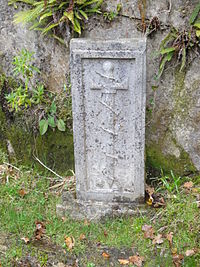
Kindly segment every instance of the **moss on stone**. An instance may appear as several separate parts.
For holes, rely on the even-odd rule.
[[[41,161],[49,167],[61,173],[66,173],[70,169],[74,169],[73,143],[73,137],[71,131],[61,132],[55,129],[54,133],[50,128],[48,131],[43,137],[38,134],[34,135],[33,132],[26,131],[26,126],[22,127],[14,123],[8,123],[5,119],[4,114],[0,108],[0,120],[1,124],[0,129],[0,147],[3,151],[7,152],[7,142],[9,141],[13,148],[15,153],[12,157],[14,156],[21,164],[30,166],[35,165],[40,169],[42,169],[40,165],[34,160],[33,154],[37,156]]]
[[[5,105],[4,101],[3,103],[0,103],[0,149],[5,152],[9,152],[8,149],[8,142],[10,143],[14,151],[14,155],[10,155],[10,160],[16,159],[23,165],[31,166],[36,164],[38,168],[44,170],[44,168],[34,159],[33,155],[37,156],[41,161],[49,167],[62,174],[66,173],[70,169],[74,169],[73,141],[72,133],[68,130],[64,132],[61,132],[57,130],[54,131],[50,129],[47,132],[43,137],[37,132],[36,134],[33,128],[34,119],[33,116],[27,116],[25,111],[14,116],[13,120],[10,120],[7,113],[2,110],[2,105]],[[8,79],[2,74],[0,77],[0,94],[1,94],[5,78],[8,83],[9,87],[13,88],[14,84],[12,78]]]
[[[188,117],[188,113],[190,109],[193,102],[192,97],[191,91],[186,88],[185,84],[186,70],[181,72],[176,67],[174,74],[174,86],[171,98],[173,108],[169,109],[166,107],[157,111],[152,121],[151,125],[147,128],[146,135],[157,137],[157,141],[155,138],[150,141],[147,137],[146,152],[146,167],[147,171],[151,176],[156,175],[160,172],[161,168],[165,173],[170,173],[171,170],[178,175],[184,175],[193,172],[197,171],[189,156],[176,140],[174,137],[176,130],[177,125],[185,125],[186,121]],[[194,86],[195,88],[199,85],[196,82]]]
[[[150,145],[146,146],[146,166],[147,170],[152,170],[156,173],[160,172],[162,170],[166,173],[170,173],[171,169],[175,174],[182,176],[192,172],[196,172],[196,169],[188,155],[182,148],[181,150],[180,157],[176,158],[174,155],[164,154],[161,149],[162,145],[160,144],[153,143]]]
[[[173,94],[174,108],[174,115],[179,115],[180,118],[184,120],[187,116],[188,115],[188,111],[192,102],[191,99],[190,93],[186,90],[185,83],[185,81],[186,71],[182,71],[181,73],[179,69],[176,69],[175,72],[175,82]]]

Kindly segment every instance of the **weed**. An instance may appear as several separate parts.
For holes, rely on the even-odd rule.
[[[48,118],[40,120],[39,124],[40,132],[41,135],[44,135],[48,129],[49,125],[52,129],[53,128],[57,127],[59,131],[65,131],[65,124],[63,120],[58,118],[56,114],[57,107],[54,101],[51,105],[47,114],[46,113],[47,117]]]
[[[27,50],[23,49],[14,59],[13,64],[15,67],[13,71],[19,82],[19,86],[14,89],[8,94],[5,97],[8,103],[9,108],[13,111],[18,112],[32,107],[32,105],[39,106],[38,110],[40,110],[39,118],[39,130],[41,135],[44,135],[47,131],[49,127],[53,129],[57,128],[57,129],[61,131],[65,131],[66,127],[64,120],[60,117],[65,117],[70,129],[72,122],[72,110],[71,91],[71,87],[64,86],[64,92],[65,96],[59,97],[57,93],[53,95],[46,91],[43,84],[39,84],[36,86],[34,86],[32,81],[33,75],[40,72],[38,68],[33,65],[32,61],[34,61],[33,54]],[[65,108],[65,111],[60,114],[57,107],[57,103],[61,109]]]
[[[120,4],[118,4],[116,10],[117,11],[104,12],[103,15],[104,19],[110,22],[112,21],[119,15],[122,8],[122,5]]]
[[[166,176],[164,175],[162,169],[161,171],[162,177],[160,178],[160,182],[161,181],[164,188],[165,189],[169,192],[171,193],[175,191],[177,193],[179,193],[179,188],[181,184],[181,177],[179,177],[175,175],[174,174],[172,170],[171,172],[171,176]]]
[[[179,31],[173,27],[167,35],[162,41],[161,43],[159,52],[160,56],[160,63],[159,70],[158,74],[156,78],[159,79],[161,76],[165,68],[166,63],[172,61],[172,59],[176,59],[177,62],[180,63],[180,71],[184,70],[186,66],[188,55],[191,51],[194,51],[197,55],[198,53],[199,46],[200,30],[200,22],[197,18],[200,10],[200,4],[197,4],[189,20],[191,29],[187,30]]]
[[[32,107],[30,106],[33,104],[38,104],[43,102],[44,100],[44,86],[40,84],[35,88],[32,85],[32,84],[31,80],[35,72],[36,73],[40,73],[39,69],[32,64],[33,58],[33,53],[23,48],[19,55],[17,55],[14,59],[13,64],[15,67],[13,71],[15,76],[19,79],[17,80],[23,79],[24,83],[20,81],[18,87],[8,94],[5,97],[11,109],[16,111],[16,112],[24,108]]]

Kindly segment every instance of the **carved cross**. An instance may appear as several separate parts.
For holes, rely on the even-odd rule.
[[[96,72],[97,75],[101,77],[98,80],[98,82],[92,80],[91,90],[97,90],[101,91],[101,99],[98,101],[105,107],[104,111],[105,115],[105,119],[109,127],[105,127],[104,125],[100,125],[100,128],[107,134],[110,141],[109,145],[107,145],[106,150],[106,167],[103,172],[104,176],[105,177],[110,188],[111,188],[116,180],[115,173],[115,163],[119,157],[115,153],[115,140],[118,134],[116,131],[115,126],[117,119],[119,115],[115,109],[115,96],[118,90],[128,90],[128,79],[123,81],[119,81],[119,77],[115,77],[116,75],[114,72],[114,64],[110,61],[105,61],[103,64],[103,72]]]

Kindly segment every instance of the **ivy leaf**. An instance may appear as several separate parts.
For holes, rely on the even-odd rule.
[[[61,119],[60,118],[57,122],[57,126],[60,131],[65,131],[66,128],[65,125],[64,121]]]
[[[48,125],[53,128],[55,128],[56,127],[55,120],[53,116],[49,116],[48,119]]]
[[[47,132],[48,126],[48,120],[46,120],[42,119],[39,123],[39,126],[40,134],[43,135]]]

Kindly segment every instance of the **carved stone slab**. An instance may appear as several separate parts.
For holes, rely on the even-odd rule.
[[[145,39],[127,39],[116,41],[102,41],[83,39],[73,39],[71,42],[71,74],[73,105],[73,122],[75,157],[75,170],[77,181],[77,196],[78,200],[89,201],[96,201],[126,203],[139,202],[144,196],[144,147],[145,119],[146,77],[146,43]]]

